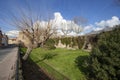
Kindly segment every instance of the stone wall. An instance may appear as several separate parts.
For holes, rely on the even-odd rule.
[[[61,48],[74,49],[81,49],[89,51],[93,50],[92,49],[92,43],[94,39],[94,36],[90,37],[92,36],[80,36],[77,38],[78,42],[77,40],[77,45],[72,46],[70,45],[74,42],[69,42],[71,43],[67,45],[62,43],[61,40],[62,39],[59,39],[58,44],[55,45],[56,48]]]
[[[78,49],[78,46],[70,47],[70,45],[62,44],[61,40],[59,40],[58,44],[54,46],[57,48],[61,48],[74,49]]]

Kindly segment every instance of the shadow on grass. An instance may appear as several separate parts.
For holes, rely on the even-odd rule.
[[[55,54],[47,53],[48,54],[43,55],[43,59],[41,59],[37,61],[34,62],[36,63],[46,60],[51,59],[59,54]]]
[[[51,80],[44,72],[36,63],[31,60],[33,59],[31,59],[29,57],[27,61],[23,61],[22,59],[22,63],[23,75],[24,80]],[[22,56],[21,55],[21,57],[22,57]]]
[[[87,75],[87,70],[88,70],[85,64],[85,61],[88,60],[88,56],[78,56],[75,60],[75,62],[80,71],[85,75]]]

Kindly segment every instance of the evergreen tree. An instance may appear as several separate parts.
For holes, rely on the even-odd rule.
[[[90,55],[88,63],[88,67],[87,65],[89,71],[88,76],[90,80],[120,80],[120,25],[118,26],[114,29],[114,30],[106,32],[104,32],[98,35],[98,39],[99,38],[97,42]]]

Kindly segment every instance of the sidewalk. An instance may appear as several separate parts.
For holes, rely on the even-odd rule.
[[[16,65],[17,55],[18,54],[18,48],[16,47],[15,48],[6,48],[6,49],[2,49],[2,50],[0,50],[0,56],[2,56],[0,61],[0,80],[11,80],[10,78],[11,78],[11,75],[13,75],[14,73],[13,71],[15,71],[16,68],[15,68],[15,65]],[[2,54],[2,55],[1,55]],[[5,55],[4,54],[5,54]],[[4,55],[4,56],[3,55]]]

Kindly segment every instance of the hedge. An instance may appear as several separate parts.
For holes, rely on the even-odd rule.
[[[78,46],[79,49],[81,49],[84,43],[85,39],[82,35],[82,37],[80,36],[78,37],[71,37],[57,38],[53,38],[52,41],[53,39],[56,45],[58,45],[60,39],[61,41],[61,43],[67,46],[69,45],[71,47]]]

